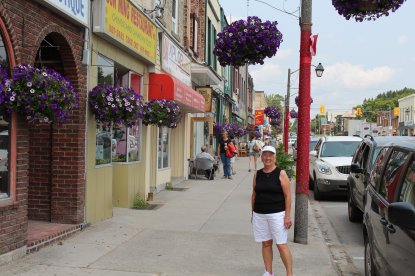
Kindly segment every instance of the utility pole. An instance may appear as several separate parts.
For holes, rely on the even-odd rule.
[[[284,128],[284,141],[285,153],[288,153],[288,145],[289,127],[289,111],[290,93],[290,79],[291,71],[292,70],[288,69],[287,92],[287,93],[285,101],[285,109]]]
[[[296,171],[297,175],[296,180],[295,217],[294,226],[294,242],[303,244],[307,244],[308,240],[308,205],[309,183],[309,152],[310,130],[310,90],[311,64],[310,41],[312,21],[312,0],[301,0],[301,10],[300,27],[301,31],[300,50],[299,95],[298,131],[298,144]]]

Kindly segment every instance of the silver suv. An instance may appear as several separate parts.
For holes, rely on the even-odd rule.
[[[349,174],[352,158],[362,138],[353,136],[326,136],[320,138],[315,147],[314,150],[310,151],[309,160],[309,172],[310,180],[314,185],[314,197],[316,200],[320,200],[324,194],[332,194],[347,195],[347,178]]]

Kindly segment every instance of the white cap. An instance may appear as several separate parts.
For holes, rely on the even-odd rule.
[[[266,146],[262,148],[262,152],[264,152],[268,151],[274,153],[272,154],[276,154],[276,149],[272,146]]]
[[[269,139],[270,137],[266,135],[265,134],[264,139]]]

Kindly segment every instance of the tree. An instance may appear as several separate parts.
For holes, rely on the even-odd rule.
[[[358,105],[353,108],[355,109],[359,107],[362,109],[362,114],[361,119],[365,119],[369,122],[376,122],[377,112],[382,111],[389,111],[398,106],[398,101],[399,99],[415,93],[415,89],[407,88],[406,87],[402,89],[395,91],[391,91],[383,92],[379,94],[374,98],[366,99],[364,100],[362,105]]]
[[[282,96],[278,94],[273,94],[269,95],[265,95],[265,98],[267,106],[274,106],[278,107],[281,111],[282,114],[284,111],[284,105],[285,107],[284,100],[284,96]]]

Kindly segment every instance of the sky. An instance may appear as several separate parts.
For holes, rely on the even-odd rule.
[[[317,78],[313,69],[311,83],[311,96],[313,100],[311,107],[311,117],[315,116],[319,111],[320,104],[325,104],[327,112],[351,111],[352,107],[362,103],[365,98],[372,98],[380,93],[392,90],[399,90],[406,87],[415,89],[415,29],[410,27],[415,9],[415,1],[407,0],[396,12],[373,21],[357,22],[353,19],[347,20],[338,14],[330,0],[314,0],[312,8],[312,34],[318,34],[317,55],[313,57],[312,64],[317,65],[321,62],[325,69],[322,78]],[[299,14],[300,0],[264,0],[260,1],[250,0],[219,0],[228,19],[232,21],[246,19],[247,15],[259,17],[263,20],[278,21],[278,29],[283,33],[283,41],[274,57],[266,59],[264,65],[250,65],[249,70],[254,80],[254,90],[263,91],[267,94],[286,95],[288,67],[295,72],[299,67],[300,29],[298,18],[272,8],[260,2],[265,2],[278,9]],[[291,96],[290,107],[296,108],[294,99],[298,91],[298,73],[292,73],[291,78]]]

